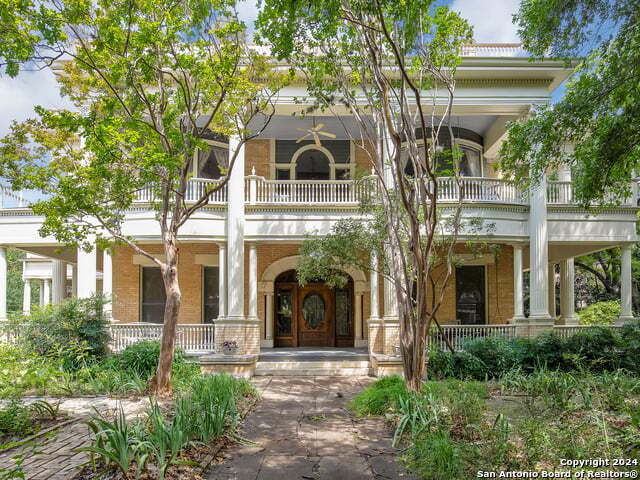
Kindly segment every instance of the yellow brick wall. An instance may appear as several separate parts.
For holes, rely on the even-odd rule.
[[[179,316],[179,323],[190,324],[202,322],[202,294],[203,266],[195,263],[195,254],[218,254],[217,244],[211,243],[181,243],[179,247],[178,276],[182,297],[182,303]],[[130,247],[121,247],[116,249],[113,255],[113,318],[121,322],[138,322],[140,318],[140,278],[142,265],[133,264],[133,257],[135,253]],[[143,245],[144,249],[153,253],[162,253],[162,246],[158,245]]]
[[[249,175],[252,173],[252,169],[255,168],[255,174],[266,178],[270,178],[270,149],[271,141],[267,139],[255,139],[247,142],[245,149],[245,175]]]

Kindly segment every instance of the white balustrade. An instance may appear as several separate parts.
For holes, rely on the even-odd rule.
[[[441,202],[458,202],[462,196],[462,202],[490,202],[512,204],[520,204],[525,203],[522,190],[516,185],[505,180],[480,177],[441,177],[437,179],[438,185],[438,195],[437,200]]]
[[[112,339],[111,349],[115,352],[120,352],[125,348],[138,342],[148,340],[160,340],[162,334],[163,324],[139,323],[113,323],[109,326]],[[176,346],[188,353],[205,353],[214,351],[214,324],[179,324],[176,328]]]
[[[188,181],[185,196],[185,201],[188,203],[193,203],[202,198],[206,191],[214,187],[220,181],[217,180],[194,178]],[[209,194],[209,204],[221,204],[227,202],[227,187],[226,185],[222,188],[214,191]],[[154,201],[155,193],[153,187],[145,187],[138,192],[136,202],[147,203]]]
[[[565,181],[547,181],[547,204],[559,204],[566,205],[575,203],[573,195],[573,187],[571,182]]]
[[[461,351],[464,343],[468,341],[488,337],[497,337],[514,338],[516,330],[515,325],[500,324],[502,325],[442,325],[440,330],[436,325],[432,325],[428,342],[429,346],[435,346],[438,350],[447,351],[448,347],[446,340],[447,339],[455,351]]]
[[[523,48],[521,44],[501,44],[479,43],[477,44],[464,45],[461,49],[461,56],[466,57],[520,57],[529,56]]]
[[[292,204],[315,205],[319,204],[344,205],[357,205],[372,194],[375,183],[370,180],[355,181],[347,180],[267,180],[262,177],[252,176],[246,179],[247,183],[245,196],[247,202],[258,204]]]
[[[602,328],[609,328],[616,329],[622,327],[618,325],[608,325],[604,326],[592,325],[554,325],[553,329],[553,333],[563,338],[567,338],[577,333],[596,330]]]
[[[26,201],[19,192],[14,191],[8,187],[0,185],[0,209],[5,208],[5,209],[14,208],[22,208],[28,205]]]

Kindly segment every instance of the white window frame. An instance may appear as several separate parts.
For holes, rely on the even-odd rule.
[[[330,180],[336,180],[336,171],[348,171],[351,179],[353,178],[355,171],[355,163],[353,163],[353,155],[350,155],[349,162],[347,163],[336,163],[333,154],[325,147],[316,145],[315,143],[304,145],[294,152],[289,163],[275,163],[275,142],[273,142],[272,147],[271,178],[276,179],[276,172],[279,170],[289,170],[289,180],[296,180],[296,171],[297,161],[301,154],[309,150],[316,150],[322,152],[326,156],[329,161]]]
[[[192,176],[194,179],[198,179],[199,163],[199,155],[200,149],[195,149],[192,164]],[[228,152],[229,145],[222,142],[211,140],[205,139],[204,141],[209,145],[218,147],[226,149]]]
[[[486,160],[484,156],[484,149],[482,145],[473,141],[465,139],[453,139],[456,141],[454,143],[459,146],[464,146],[480,151],[481,173],[481,177],[485,179],[486,169]],[[417,146],[424,145],[424,139],[417,139],[416,142]],[[401,149],[405,149],[406,142],[403,141]],[[431,142],[430,140],[426,141],[430,144]],[[403,169],[405,166],[403,164]]]

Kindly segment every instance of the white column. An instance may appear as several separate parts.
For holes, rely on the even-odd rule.
[[[77,264],[75,265],[72,264],[71,267],[72,272],[71,287],[72,293],[72,297],[77,298],[78,296],[78,268]]]
[[[0,321],[3,321],[7,319],[7,270],[6,247],[0,247]]]
[[[530,239],[530,307],[529,324],[551,324],[551,317],[549,313],[549,289],[548,266],[548,242],[547,219],[546,190],[546,178],[543,176],[538,183],[532,185],[530,191],[530,215],[529,219]]]
[[[557,323],[564,325],[578,324],[578,319],[575,314],[575,273],[574,258],[569,258],[564,260],[560,264],[560,317]]]
[[[50,303],[51,293],[50,294],[51,288],[51,280],[46,278],[43,282],[43,305],[47,305]]]
[[[23,315],[30,315],[31,305],[31,284],[30,280],[26,279],[24,280],[23,297]]]
[[[94,247],[89,253],[81,249],[77,249],[77,273],[78,277],[77,294],[78,298],[87,298],[95,294],[97,290],[96,283],[97,272],[96,261],[96,248]]]
[[[273,303],[274,295],[271,291],[266,294],[265,331],[265,338],[263,342],[261,342],[261,347],[270,348],[274,347],[273,334],[273,328],[274,320],[273,315],[274,311],[274,307]]]
[[[45,305],[45,291],[44,293],[45,280],[40,280],[39,283],[39,306],[41,306],[41,307]]]
[[[514,322],[520,322],[524,320],[523,283],[523,258],[522,251],[523,249],[521,245],[514,245],[513,250],[514,285]]]
[[[548,292],[549,298],[548,302],[549,306],[549,314],[555,321],[556,315],[556,292],[555,285],[556,287],[555,268],[555,264],[550,263],[548,267],[548,275],[549,285]]]
[[[398,310],[397,299],[395,289],[395,285],[389,278],[385,277],[384,280],[384,320],[398,320]]]
[[[218,258],[219,272],[219,312],[218,319],[224,319],[227,313],[226,306],[227,291],[226,284],[226,245],[223,243],[218,244],[219,252]]]
[[[244,146],[238,148],[239,140],[232,136],[229,140],[229,150],[230,154],[240,148],[239,152],[229,178],[228,187],[227,228],[227,285],[228,299],[227,306],[228,310],[227,319],[232,320],[244,320],[244,208],[244,198],[245,194],[244,181],[245,160],[244,155]]]
[[[378,280],[378,262],[376,253],[372,251],[371,258],[371,262],[372,266],[370,274],[370,320],[379,320],[379,303]]]
[[[621,250],[621,313],[617,323],[622,324],[626,323],[634,319],[633,315],[632,306],[632,245],[624,245]]]
[[[248,300],[249,302],[248,315],[250,319],[257,320],[258,300],[257,270],[257,248],[256,244],[252,243],[249,249],[249,293]]]
[[[108,301],[112,301],[112,284],[113,280],[112,259],[111,253],[107,250],[102,251],[103,257],[103,271],[102,294]],[[110,306],[108,310],[111,310]]]
[[[54,304],[58,304],[62,303],[65,297],[66,275],[66,263],[60,260],[52,260],[52,301]]]

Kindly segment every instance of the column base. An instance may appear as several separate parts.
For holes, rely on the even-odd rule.
[[[206,374],[227,373],[237,377],[248,378],[254,376],[258,355],[236,355],[214,354],[211,355],[204,355],[199,358],[201,373]]]
[[[578,325],[580,320],[577,316],[563,317],[561,316],[556,319],[555,324],[556,325]]]
[[[384,344],[383,337],[383,327],[381,319],[377,317],[370,317],[367,323],[368,333],[368,345],[370,353],[382,353]]]
[[[531,315],[526,318],[518,318],[516,322],[516,336],[521,337],[534,337],[542,333],[548,332],[553,330],[554,320],[549,314],[541,314],[539,315]]]
[[[261,349],[262,348],[274,348],[274,340],[272,339],[262,339],[260,342]]]
[[[357,348],[364,348],[368,346],[368,339],[355,339],[354,342],[354,347]]]
[[[219,317],[214,323],[215,327],[215,349],[216,353],[222,352],[222,344],[226,341],[234,341],[238,344],[237,355],[258,355],[260,351],[260,322],[255,320],[251,320],[244,317],[227,317],[223,318]]]
[[[630,316],[620,316],[615,322],[616,325],[621,326],[628,324],[633,323],[638,320],[636,317]]]
[[[399,338],[400,332],[399,321],[398,317],[387,317],[382,319],[383,337],[383,354],[391,356],[399,356],[399,346],[400,342]]]

